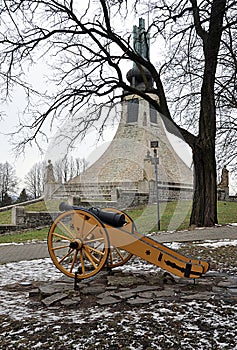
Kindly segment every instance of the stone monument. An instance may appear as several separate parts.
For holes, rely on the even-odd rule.
[[[57,196],[68,197],[73,196],[78,198],[82,201],[88,201],[92,204],[97,205],[92,201],[103,201],[108,203],[100,204],[106,206],[111,199],[116,202],[118,207],[124,209],[131,205],[143,204],[143,201],[150,201],[155,200],[155,180],[154,167],[151,163],[146,161],[151,141],[158,140],[159,144],[158,154],[159,158],[159,190],[162,201],[182,198],[191,199],[193,192],[193,175],[191,170],[175,152],[167,137],[162,118],[149,102],[137,95],[124,91],[119,126],[112,142],[100,158],[81,174],[63,185],[63,190],[57,192]],[[127,72],[127,79],[132,87],[147,93],[153,85],[153,80],[149,71],[141,65],[134,64],[132,68]],[[133,30],[134,49],[146,59],[149,59],[149,52],[150,48],[149,39],[145,31],[145,23],[143,19],[139,19],[139,27],[135,26]],[[148,94],[151,98],[159,102],[158,96],[154,94]]]

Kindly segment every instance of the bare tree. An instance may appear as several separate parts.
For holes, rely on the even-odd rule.
[[[81,159],[80,158],[76,158],[75,161],[76,175],[77,177],[81,172]]]
[[[75,159],[75,163],[76,171],[75,176],[77,176],[86,170],[89,164],[89,162],[84,158],[77,158]]]
[[[220,123],[220,127],[217,131],[217,149],[218,169],[223,168],[224,165],[228,165],[231,170],[236,174],[237,172],[237,161],[236,163],[237,155],[237,116],[234,112],[233,115],[230,115],[229,118],[224,118]]]
[[[34,119],[21,125],[19,131],[25,131],[22,144],[34,140],[38,143],[38,137],[46,120],[74,115],[85,105],[89,106],[98,100],[114,102],[120,100],[124,92],[141,96],[153,105],[153,107],[166,117],[168,130],[174,133],[177,129],[192,149],[195,172],[195,190],[190,224],[201,226],[213,226],[217,221],[216,166],[215,145],[216,131],[220,118],[229,109],[236,105],[235,95],[236,81],[236,2],[229,0],[204,0],[200,3],[195,0],[181,0],[177,2],[161,0],[149,1],[149,10],[152,21],[149,29],[153,46],[162,39],[168,48],[165,59],[162,55],[154,66],[148,56],[141,55],[132,45],[131,32],[125,30],[131,22],[127,19],[128,13],[147,13],[147,3],[139,0],[129,1],[113,0],[81,1],[5,0],[1,13],[1,32],[0,36],[1,54],[0,60],[2,93],[8,94],[12,85],[20,84],[28,96],[37,92],[23,79],[27,63],[33,64],[41,58],[50,62],[54,75],[55,88],[51,95],[48,91],[41,94],[48,106],[42,110],[42,105],[32,114]],[[124,74],[124,64],[129,60],[135,62],[143,78],[146,89],[140,90],[127,83]],[[78,133],[82,134],[100,118],[102,127],[107,118],[98,112],[91,116],[80,116],[77,121]],[[154,80],[154,87],[147,83],[147,70]],[[159,104],[146,93],[148,92],[159,95]],[[27,108],[31,109],[30,100]]]
[[[80,158],[76,158],[65,156],[64,158],[60,159],[55,162],[54,169],[56,180],[59,183],[65,183],[74,177],[79,175],[81,173],[87,168],[88,164],[84,157],[83,159]]]
[[[169,104],[172,115],[175,120],[181,120],[183,125],[190,131],[197,135],[200,133],[199,127],[201,119],[199,119],[200,109],[198,104],[201,104],[203,91],[201,88],[204,77],[204,68],[209,69],[207,63],[207,54],[204,49],[206,46],[205,42],[211,34],[208,27],[210,20],[211,10],[213,13],[213,21],[212,25],[215,26],[215,11],[218,11],[218,6],[215,10],[214,3],[205,1],[198,5],[192,1],[192,5],[195,4],[196,8],[194,20],[194,25],[182,22],[181,16],[187,17],[186,13],[192,9],[188,8],[175,17],[175,21],[182,24],[177,32],[171,31],[172,38],[168,37],[168,40],[173,43],[170,47],[170,54],[166,62],[162,68],[165,78],[165,88],[169,93]],[[216,143],[218,167],[223,167],[224,164],[229,164],[230,168],[234,171],[236,170],[236,147],[237,135],[236,131],[237,85],[237,59],[236,55],[237,49],[236,10],[235,3],[231,1],[227,1],[225,7],[222,29],[222,33],[216,63],[216,69],[214,87],[214,98],[216,110],[216,128],[217,132]],[[188,41],[183,40],[184,29],[187,33],[186,27],[189,27],[189,34]],[[196,30],[198,17],[200,22],[200,29],[205,29],[202,35]],[[212,57],[210,61],[214,64]]]
[[[55,160],[54,167],[54,171],[55,179],[57,183],[62,184],[63,182],[62,164],[62,160],[60,159],[56,161]]]
[[[39,162],[33,165],[33,166],[25,177],[25,182],[26,188],[29,194],[34,198],[38,198],[43,195],[45,180],[45,162]]]
[[[16,190],[17,183],[17,179],[16,175],[15,170],[12,165],[7,162],[3,163],[0,163],[0,200],[1,204],[10,204],[8,203],[4,203],[6,202],[6,198],[8,199],[10,194],[14,194]]]

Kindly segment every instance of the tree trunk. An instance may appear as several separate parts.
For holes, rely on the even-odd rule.
[[[208,32],[204,31],[200,24],[199,18],[195,12],[197,4],[196,1],[192,1],[194,8],[194,16],[196,20],[195,24],[197,33],[202,38],[205,60],[205,65],[201,93],[201,97],[199,125],[199,135],[192,146],[195,176],[194,181],[194,191],[193,206],[190,221],[190,225],[203,226],[214,226],[217,222],[217,188],[216,171],[215,148],[216,126],[216,114],[215,95],[214,91],[215,87],[215,77],[218,60],[218,54],[220,46],[226,3],[226,0],[213,0],[211,10],[209,28]]]
[[[210,226],[214,226],[218,222],[217,217],[217,190],[215,150],[212,145],[211,146],[207,140],[200,141],[193,148],[193,152],[194,172],[195,170],[194,179],[194,191],[193,204],[192,211],[190,219],[190,225],[193,225],[201,227],[203,226],[207,227]]]

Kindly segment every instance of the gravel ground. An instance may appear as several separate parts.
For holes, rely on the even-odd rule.
[[[123,303],[107,307],[84,305],[78,308],[63,308],[57,305],[45,309],[41,303],[28,298],[28,286],[33,283],[37,285],[38,281],[51,281],[60,277],[61,273],[56,270],[49,258],[2,265],[0,275],[0,322],[1,326],[0,339],[0,350],[48,349],[57,350],[73,349],[77,350],[86,349],[123,349],[138,350],[142,349],[181,350],[197,349],[202,350],[237,350],[237,303],[218,299],[200,300],[159,300],[151,304],[133,306]],[[172,245],[178,250],[187,255],[207,260],[211,263],[211,273],[216,273],[228,277],[232,276],[236,283],[232,288],[237,290],[237,240],[227,240],[216,242],[196,242]],[[134,260],[124,266],[128,271],[134,268],[142,270],[155,270],[156,268],[141,261]],[[196,289],[194,285],[189,287]]]

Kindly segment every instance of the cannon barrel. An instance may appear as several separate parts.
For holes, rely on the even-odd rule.
[[[103,222],[114,227],[121,227],[126,223],[125,216],[126,215],[116,212],[114,212],[104,211],[98,208],[93,207],[88,209],[88,211],[95,215],[97,217]],[[78,206],[73,206],[63,202],[59,205],[59,209],[60,211],[79,210],[85,210],[85,208]]]

